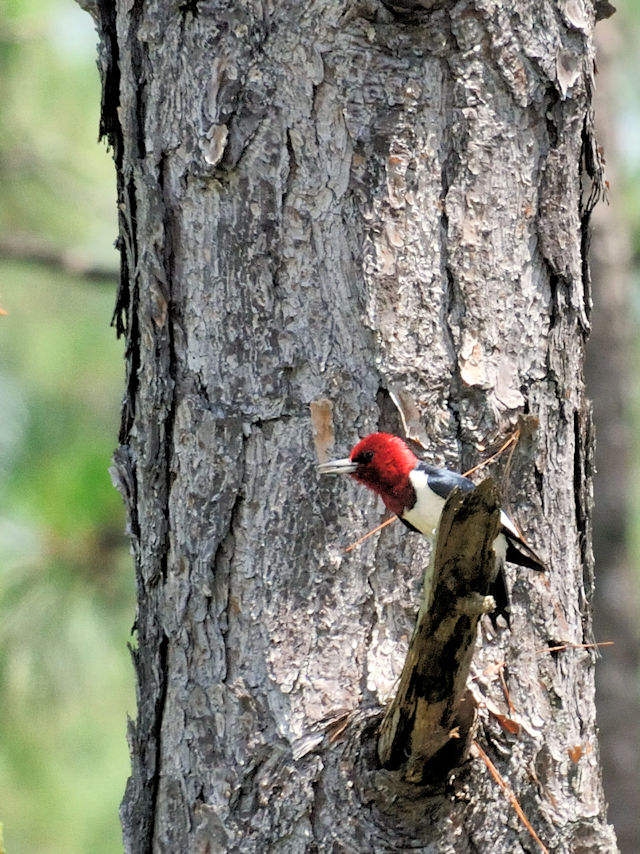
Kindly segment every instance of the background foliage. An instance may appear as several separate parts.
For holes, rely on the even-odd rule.
[[[96,36],[89,16],[70,0],[5,0],[0,7],[0,304],[9,314],[0,318],[0,733],[0,815],[8,854],[113,854],[122,850],[117,810],[129,769],[125,732],[127,713],[134,716],[133,675],[127,650],[135,607],[134,583],[120,500],[106,472],[117,435],[123,374],[122,348],[109,324],[114,303],[117,259],[113,246],[116,230],[113,166],[109,155],[96,142],[100,96],[95,60]],[[637,62],[638,5],[629,0],[616,17],[623,36],[619,53],[617,108],[620,123],[626,212],[633,231],[636,257],[640,251],[640,131]],[[90,280],[76,274],[82,270],[93,272]]]
[[[133,678],[127,648],[134,612],[134,584],[120,498],[111,485],[107,470],[117,435],[123,371],[121,345],[110,326],[117,269],[114,176],[110,155],[96,141],[100,98],[92,21],[70,0],[11,0],[0,5],[0,304],[9,314],[0,318],[0,722],[0,817],[9,854],[109,854],[123,850],[117,812],[129,768],[125,716],[134,714]],[[92,267],[114,273],[101,281],[87,281],[72,271]],[[46,265],[10,259],[21,255],[47,258]]]

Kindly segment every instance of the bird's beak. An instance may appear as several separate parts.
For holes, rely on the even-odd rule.
[[[357,464],[353,462],[348,458],[344,458],[326,462],[317,466],[317,472],[320,474],[349,474],[355,472],[357,468]]]

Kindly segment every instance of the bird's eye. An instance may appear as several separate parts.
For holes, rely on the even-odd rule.
[[[374,451],[364,451],[359,454],[354,458],[353,462],[360,464],[366,464],[371,462],[374,456]]]

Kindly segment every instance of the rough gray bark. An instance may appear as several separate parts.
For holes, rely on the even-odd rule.
[[[487,633],[477,651],[475,689],[487,702],[479,738],[550,851],[615,851],[601,792],[593,696],[594,654],[579,648],[547,653],[548,646],[591,640],[591,420],[581,373],[590,308],[586,247],[592,180],[600,180],[591,116],[593,7],[578,0],[505,6],[490,0],[404,4],[317,2],[102,2],[98,7],[103,83],[102,130],[113,144],[119,182],[122,276],[116,318],[127,339],[127,387],[114,475],[127,504],[138,582],[137,644],[138,718],[130,733],[133,767],[122,809],[127,852],[478,851],[530,851],[534,843],[479,760],[419,788],[377,767],[375,731],[406,652],[428,550],[422,539],[393,527],[347,556],[342,547],[380,519],[380,507],[356,487],[317,482],[309,404],[329,415],[316,441],[345,452],[357,437],[379,426],[398,428],[395,400],[403,401],[405,418],[426,437],[434,459],[462,469],[476,462],[483,447],[526,415],[537,431],[523,431],[507,493],[551,572],[512,576],[513,632]],[[509,711],[494,666],[501,661],[520,732],[500,728],[500,714]]]

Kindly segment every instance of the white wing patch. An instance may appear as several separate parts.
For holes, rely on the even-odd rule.
[[[515,525],[512,521],[502,509],[501,514],[501,523],[504,528],[511,534],[516,541],[521,541],[522,539],[521,535]]]

